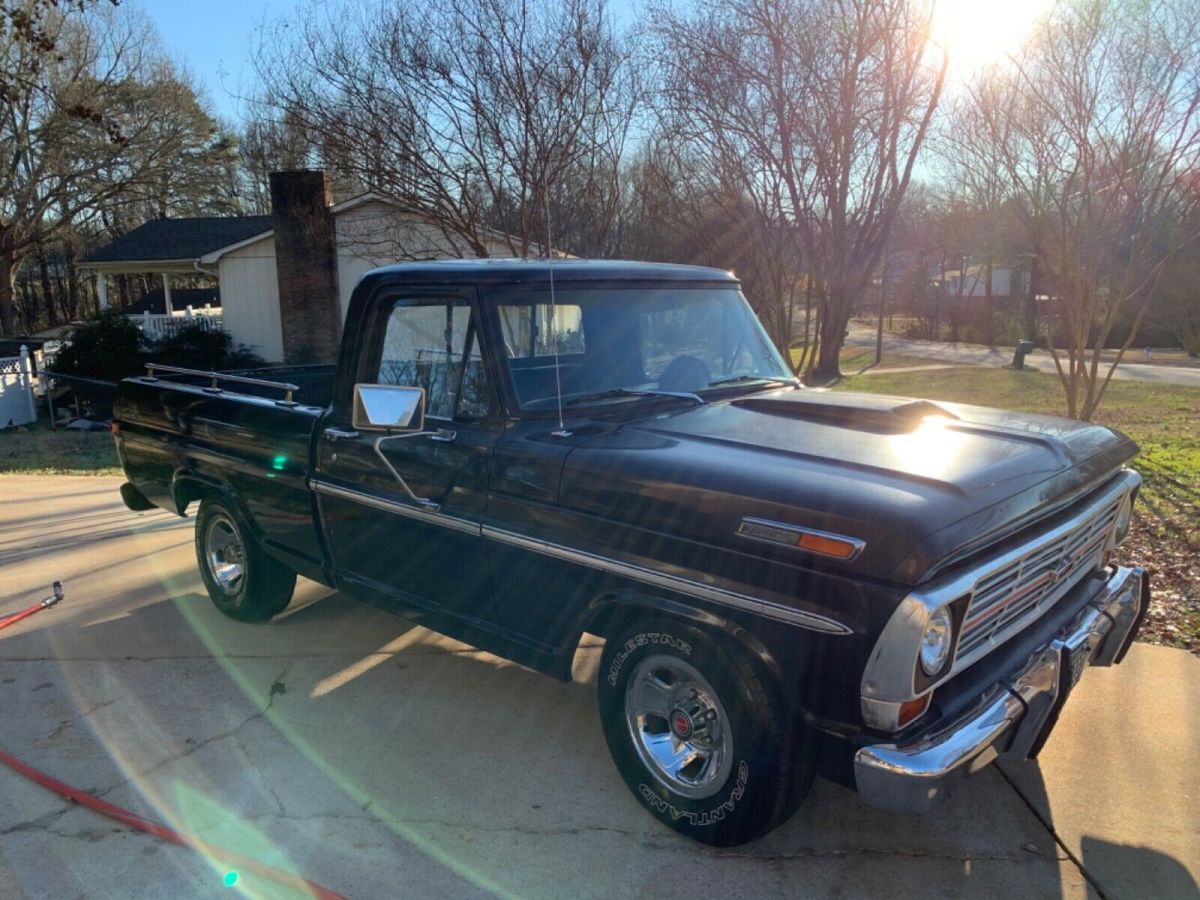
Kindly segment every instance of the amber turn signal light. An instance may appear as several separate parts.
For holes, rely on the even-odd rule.
[[[916,719],[925,712],[929,705],[931,698],[931,694],[926,694],[915,699],[907,701],[901,704],[898,714],[898,726],[902,728]]]
[[[803,533],[795,545],[801,549],[838,559],[849,559],[858,549],[855,543],[826,536],[808,533]]]

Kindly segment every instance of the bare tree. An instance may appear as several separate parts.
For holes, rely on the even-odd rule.
[[[1048,298],[1051,315],[1047,336],[1071,416],[1089,421],[1100,404],[1113,372],[1135,337],[1160,279],[1180,247],[1196,236],[1188,225],[1200,196],[1195,188],[1200,154],[1200,5],[1192,0],[1162,0],[1140,4],[1089,0],[1056,6],[1015,61],[1010,76],[989,75],[974,86],[975,115],[999,152],[1011,195],[1017,201],[1043,281],[1036,290]],[[1112,364],[1101,364],[1101,354],[1119,321],[1132,311],[1132,325]]]
[[[862,295],[878,263],[941,94],[947,60],[928,46],[929,6],[907,0],[728,0],[685,15],[659,9],[654,16],[664,70],[665,107],[673,114],[672,130],[707,155],[722,179],[729,179],[783,228],[794,230],[804,251],[809,284],[820,285],[817,307],[819,346],[812,374],[821,380],[839,375],[838,358],[854,303]]]
[[[518,0],[423,0],[411,4],[381,3],[352,15],[313,12],[290,40],[281,32],[269,38],[258,51],[258,69],[267,91],[321,153],[364,186],[383,192],[436,225],[448,243],[464,255],[486,256],[498,241],[513,255],[527,256],[546,242],[546,209],[551,207],[553,228],[589,249],[604,246],[615,219],[618,170],[637,100],[633,77],[601,0],[567,0],[549,5]]]
[[[0,330],[9,335],[14,330],[13,288],[20,265],[36,248],[74,225],[83,225],[96,218],[102,205],[137,182],[178,165],[154,115],[140,103],[139,77],[152,59],[159,58],[150,30],[143,21],[102,6],[79,14],[80,4],[65,4],[63,10],[49,9],[39,20],[46,42],[34,45],[5,30],[0,53],[6,70],[25,74],[6,84],[6,102],[0,106]],[[46,6],[29,0],[25,7]]]

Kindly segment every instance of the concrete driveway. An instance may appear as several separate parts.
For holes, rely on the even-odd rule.
[[[0,613],[12,612],[43,596],[53,578],[66,581],[66,602],[0,634],[0,748],[112,802],[295,871],[349,897],[502,895],[515,897],[774,896],[1189,897],[1200,879],[1200,661],[1182,652],[1139,645],[1120,669],[1088,671],[1039,765],[985,770],[930,817],[907,818],[868,809],[851,792],[821,781],[794,820],[756,844],[724,852],[703,848],[664,830],[638,809],[609,761],[594,709],[595,646],[579,654],[576,684],[560,684],[304,582],[290,610],[267,626],[240,625],[219,615],[204,596],[195,569],[190,520],[123,510],[114,478],[0,477]],[[0,897],[184,897],[224,890],[225,868],[75,807],[0,767]],[[282,896],[275,885],[243,875],[237,886],[251,896]]]
[[[991,347],[983,345],[915,340],[885,334],[883,348],[885,356],[892,353],[937,360],[948,366],[966,365],[999,367],[1011,363],[1014,352],[1013,347]],[[1123,361],[1113,374],[1114,379],[1200,387],[1200,367],[1159,365],[1143,362],[1140,351],[1133,349],[1126,353]],[[1058,372],[1050,351],[1039,349],[1026,356],[1025,366],[1051,374]],[[845,344],[852,346],[876,347],[876,331],[852,324]],[[1100,371],[1102,375],[1107,372],[1110,362],[1102,361]],[[867,369],[866,373],[896,371]],[[1061,357],[1065,367],[1067,358],[1064,353]],[[937,366],[920,366],[915,368],[924,368]]]

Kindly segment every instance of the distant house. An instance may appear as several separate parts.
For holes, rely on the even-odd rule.
[[[403,210],[386,196],[369,193],[332,205],[327,181],[323,172],[302,171],[272,173],[273,215],[152,220],[94,252],[79,264],[95,272],[101,307],[108,305],[107,275],[161,273],[163,307],[167,316],[181,308],[170,286],[171,276],[203,274],[216,280],[223,328],[237,341],[248,346],[269,361],[331,361],[335,352],[352,290],[365,272],[378,266],[403,260],[453,258],[474,255],[423,217]],[[510,254],[500,235],[487,250],[494,255]]]
[[[947,270],[944,275],[943,296],[947,298],[980,299],[988,296],[987,269],[984,265],[967,266],[964,270]],[[1029,274],[1028,270],[997,264],[991,270],[991,296],[998,299],[1024,296],[1027,291]],[[929,271],[931,284],[938,284],[943,279],[939,267],[930,267]]]

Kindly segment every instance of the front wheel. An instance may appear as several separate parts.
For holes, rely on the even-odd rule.
[[[640,623],[605,645],[598,688],[601,715],[608,748],[621,775],[642,806],[664,824],[696,840],[716,846],[731,846],[753,840],[785,821],[799,805],[811,783],[812,769],[770,680],[751,656],[731,641],[681,622]]]
[[[296,574],[281,563],[268,556],[248,534],[240,516],[224,502],[216,498],[206,498],[201,504],[196,518],[195,545],[201,576],[210,597],[218,609],[227,616],[243,622],[264,621],[283,611],[289,604],[294,590]]]

